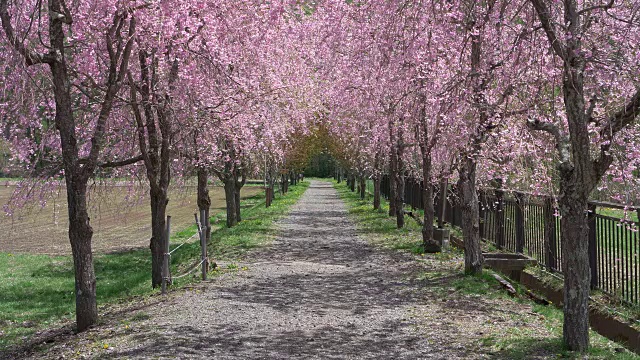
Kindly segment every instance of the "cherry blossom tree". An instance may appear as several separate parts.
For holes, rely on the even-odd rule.
[[[69,217],[69,234],[73,255],[75,275],[76,319],[78,331],[82,331],[97,322],[96,283],[91,246],[93,232],[87,210],[87,183],[99,166],[123,165],[130,162],[107,163],[101,157],[112,110],[126,77],[136,28],[136,4],[125,2],[111,4],[90,1],[70,4],[63,0],[52,0],[45,4],[40,1],[28,1],[18,4],[3,0],[0,4],[0,17],[4,34],[3,55],[14,57],[20,57],[27,67],[38,67],[38,70],[16,69],[19,73],[34,75],[30,83],[5,84],[9,86],[17,85],[12,97],[12,101],[21,101],[20,92],[44,84],[44,89],[36,90],[50,105],[54,114],[53,123],[59,137],[59,148],[66,187]],[[38,19],[44,19],[48,22],[46,26]]]
[[[540,57],[540,68],[545,70],[544,80],[548,81],[550,91],[555,91],[554,81],[561,87],[560,94],[549,100],[553,104],[559,102],[558,110],[551,114],[548,106],[539,106],[538,111],[531,114],[528,124],[532,129],[548,132],[554,139],[558,155],[559,191],[558,201],[561,217],[562,253],[562,265],[564,276],[564,320],[563,335],[565,343],[571,350],[584,351],[589,347],[588,307],[590,284],[588,233],[588,198],[614,163],[614,143],[640,115],[640,93],[637,73],[630,70],[639,67],[638,48],[640,33],[638,17],[640,9],[633,1],[578,1],[550,2],[539,0],[530,0],[548,41],[547,46],[553,52],[554,58]],[[617,147],[623,151],[634,146]]]

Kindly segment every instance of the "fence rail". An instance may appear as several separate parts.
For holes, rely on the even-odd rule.
[[[562,273],[562,249],[560,216],[552,198],[521,192],[508,192],[492,189],[483,189],[479,191],[480,225],[480,237],[503,251],[525,254],[538,260],[540,264],[553,272]],[[597,213],[599,209],[625,209],[640,212],[636,207],[627,208],[619,204],[592,201],[588,212],[589,230],[589,253],[591,269],[591,286],[626,302],[640,305],[640,238],[638,222]],[[408,177],[405,181],[405,204],[416,209],[422,209],[422,183]],[[444,221],[454,226],[462,226],[461,212],[455,200],[456,194],[455,189],[450,187],[450,194],[445,201]],[[438,187],[434,191],[434,202],[437,217],[443,213]],[[381,182],[381,193],[386,199],[389,195],[389,179],[386,175]]]

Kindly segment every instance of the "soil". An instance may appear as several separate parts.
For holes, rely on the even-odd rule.
[[[61,187],[53,187],[43,188],[35,187],[30,191],[35,193],[33,203],[38,203],[27,208],[18,209],[13,216],[0,216],[0,252],[57,255],[71,255],[71,249],[68,236],[68,219],[65,189]],[[90,196],[90,216],[94,234],[92,241],[92,247],[95,253],[104,253],[124,251],[136,248],[148,247],[151,231],[150,208],[147,192],[143,189],[132,189],[122,186],[99,186],[92,189]],[[196,223],[193,214],[197,212],[196,187],[185,187],[171,192],[167,212],[172,218],[172,235]],[[212,203],[211,214],[225,210],[224,190],[219,187],[210,187],[210,195]],[[8,203],[17,186],[8,184],[0,187],[0,206]],[[243,198],[253,196],[262,191],[260,187],[244,187],[241,193]]]
[[[377,248],[370,245],[348,217],[347,210],[330,183],[314,182],[288,216],[278,223],[282,233],[272,245],[252,253],[236,264],[228,264],[227,268],[236,269],[190,288],[172,292],[167,298],[155,297],[131,309],[102,314],[103,324],[79,335],[64,333],[41,338],[41,342],[27,351],[10,356],[29,359],[116,358],[152,359],[157,358],[252,359],[464,359],[505,358],[509,356],[494,351],[487,337],[499,338],[514,328],[525,329],[529,338],[548,339],[552,336],[529,306],[499,297],[494,299],[457,292],[450,284],[460,277],[460,258],[444,260],[428,256],[418,262],[415,255]],[[545,358],[550,355],[542,346],[527,358]],[[439,276],[424,277],[426,271]]]

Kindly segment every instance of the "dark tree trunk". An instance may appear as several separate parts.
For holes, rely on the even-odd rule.
[[[430,253],[441,252],[441,246],[433,239],[434,227],[433,225],[435,216],[433,187],[430,180],[431,178],[431,160],[430,155],[425,152],[423,155],[423,203],[424,215],[422,231],[423,245],[425,252]]]
[[[138,145],[141,152],[150,186],[150,199],[152,222],[152,235],[150,241],[150,247],[152,258],[152,287],[155,288],[162,285],[163,250],[164,252],[166,208],[168,203],[168,192],[170,180],[172,124],[174,120],[171,107],[172,99],[168,92],[173,91],[178,75],[178,61],[174,59],[168,74],[169,91],[160,94],[158,82],[159,62],[154,52],[149,52],[141,47],[138,52],[138,58],[140,66],[140,80],[138,84],[134,83],[133,77],[129,75],[130,87],[131,106],[138,129]],[[141,93],[142,112],[137,97],[137,91]]]
[[[201,219],[202,225],[205,226],[205,237],[208,244],[211,238],[211,225],[209,220],[210,216],[210,212],[211,200],[209,195],[208,184],[208,174],[207,169],[199,168],[197,172],[197,180],[198,178],[197,187],[197,204],[200,212],[205,211],[205,219]]]
[[[587,207],[588,199],[584,192],[577,189],[578,184],[562,177],[561,182],[559,204],[561,214],[562,264],[562,270],[564,277],[564,320],[563,333],[565,341],[570,348],[580,350],[588,349],[589,339],[589,315],[588,302],[590,291],[590,273],[588,237]]]
[[[397,185],[396,174],[398,165],[397,162],[397,157],[394,144],[392,148],[390,159],[389,174],[389,193],[388,197],[389,207],[389,216],[396,216],[396,201]]]
[[[363,176],[361,177],[360,178],[359,186],[360,190],[360,198],[364,200],[366,195],[366,178]]]
[[[350,183],[350,190],[351,192],[355,192],[356,178],[354,174],[350,173],[349,175]]]
[[[476,161],[471,157],[467,157],[462,160],[462,165],[459,171],[459,177],[458,186],[460,198],[460,206],[462,214],[462,230],[464,239],[465,255],[465,272],[469,274],[478,274],[482,272],[483,265],[484,261],[480,246],[479,225],[479,205],[476,187]]]
[[[374,210],[379,210],[381,205],[381,181],[380,176],[377,176],[373,178],[374,186],[374,193],[373,206]]]
[[[90,226],[86,200],[86,182],[81,181],[75,182],[70,175],[72,172],[65,172],[65,176],[67,187],[68,210],[69,216],[69,236],[71,244],[74,263],[75,279],[76,321],[78,331],[83,331],[97,322],[98,314],[96,300],[96,280],[92,256],[91,243],[93,232],[92,226]]]
[[[162,285],[162,269],[164,257],[164,245],[166,229],[166,209],[168,202],[168,198],[166,190],[161,189],[153,185],[150,191],[150,196],[152,223],[152,236],[150,240],[150,248],[152,256],[152,287],[155,288]]]
[[[422,233],[423,245],[426,253],[433,253],[441,251],[441,246],[433,239],[434,227],[434,222],[435,214],[433,194],[433,188],[430,182],[423,182],[424,189],[423,190],[423,203],[424,213]]]
[[[226,205],[226,226],[230,228],[238,224],[237,214],[235,194],[235,180],[232,178],[224,181],[224,185]]]
[[[405,145],[400,143],[403,138],[403,134],[402,127],[399,127],[396,148],[395,146],[396,156],[395,183],[396,183],[395,204],[397,227],[399,229],[404,227],[404,215],[405,189],[404,162],[403,157]]]

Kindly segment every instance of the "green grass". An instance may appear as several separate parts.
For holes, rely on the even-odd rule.
[[[554,358],[581,359],[585,356],[567,350],[563,344],[562,337],[563,314],[561,310],[552,306],[546,306],[534,304],[532,312],[538,315],[553,336],[543,340],[531,334],[531,330],[524,326],[512,329],[498,337],[487,337],[483,340],[491,341],[493,349],[503,357],[511,359],[527,359],[533,353],[543,351],[554,354]],[[639,359],[639,356],[625,349],[620,345],[607,339],[593,331],[590,331],[590,339],[591,347],[585,355],[590,359]]]
[[[75,307],[73,262],[71,256],[20,255],[0,253],[0,304],[0,350],[16,344],[38,330],[73,320]],[[243,221],[231,229],[223,227],[225,214],[218,214],[211,219],[213,230],[211,243],[208,247],[210,257],[214,260],[234,261],[250,250],[267,243],[277,234],[273,222],[284,215],[308,187],[308,181],[289,188],[290,192],[285,196],[277,196],[269,209],[264,206],[264,192],[244,201],[242,211]],[[94,256],[97,281],[97,295],[99,307],[128,300],[135,296],[148,296],[157,294],[158,290],[151,289],[150,273],[151,263],[149,249],[140,249],[127,252]],[[175,276],[200,259],[200,244],[196,238],[176,251],[171,257],[171,271]],[[171,237],[172,249],[196,233],[195,225]],[[195,270],[194,275],[177,280],[172,287],[179,287],[198,280],[200,272]]]
[[[598,207],[597,208],[597,213],[601,215],[617,218],[622,219],[625,217],[625,211],[621,209]],[[636,222],[638,222],[638,218],[637,213],[636,211],[627,211],[626,213],[627,219]]]
[[[584,356],[566,350],[562,341],[562,330],[563,314],[561,310],[551,306],[538,305],[532,302],[523,294],[524,289],[516,283],[512,283],[520,295],[516,299],[509,297],[494,277],[492,271],[485,269],[481,275],[463,275],[461,266],[457,271],[452,271],[443,266],[443,270],[430,270],[423,273],[420,280],[429,285],[434,292],[442,297],[451,296],[452,293],[470,296],[481,296],[487,298],[502,298],[506,301],[515,301],[525,306],[532,306],[533,311],[553,335],[548,338],[540,339],[529,326],[512,327],[505,333],[488,333],[481,340],[483,347],[489,348],[497,358],[514,359],[528,359],[534,354],[550,354],[550,358],[583,358]],[[350,191],[344,183],[338,184],[334,182],[334,186],[338,191],[342,199],[346,202],[350,212],[358,224],[359,232],[366,235],[375,244],[385,247],[420,254],[422,253],[420,226],[412,219],[407,217],[405,221],[406,229],[397,229],[395,219],[387,216],[388,204],[383,198],[381,211],[374,211],[370,199],[361,200],[357,194]],[[620,345],[605,338],[591,330],[591,347],[586,355],[590,359],[640,359],[637,355],[626,350]],[[452,249],[437,254],[429,255],[439,260],[446,261],[462,257],[462,250]],[[452,233],[461,237],[459,229],[452,229]],[[523,319],[525,325],[527,320]]]

